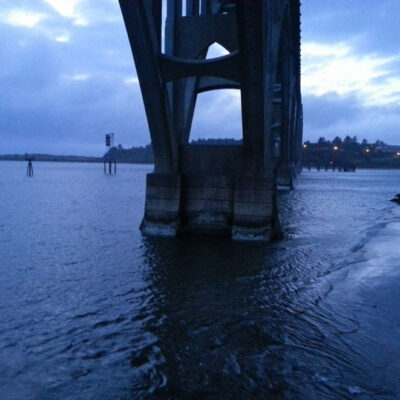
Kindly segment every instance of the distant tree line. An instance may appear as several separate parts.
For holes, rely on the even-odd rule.
[[[189,144],[196,145],[240,145],[243,143],[242,139],[238,140],[239,139],[227,138],[217,138],[215,139],[202,139],[192,140]]]
[[[120,144],[116,147],[112,147],[102,158],[106,160],[112,159],[122,163],[153,163],[154,161],[153,153],[151,145],[149,144],[143,147],[142,146],[138,147],[134,146],[128,149],[122,148],[124,147]],[[221,137],[216,139],[200,139],[194,140],[189,143],[192,145],[238,145],[242,144],[242,140],[238,140],[231,138],[222,139]]]
[[[104,160],[100,157],[81,156],[67,155],[53,155],[49,154],[29,153],[23,154],[10,154],[0,155],[0,160],[15,161],[25,161],[30,160],[35,161],[58,162],[101,162]]]
[[[352,164],[364,168],[400,168],[400,146],[389,145],[380,140],[370,144],[365,138],[359,143],[356,136],[353,137],[347,136],[343,139],[337,136],[332,140],[328,140],[321,136],[317,142],[313,143],[309,141],[304,142],[302,155],[303,159],[303,166],[319,166],[324,167],[325,165],[336,164],[348,165]]]
[[[150,144],[144,147],[132,147],[128,149],[123,148],[123,147],[120,143],[117,147],[113,147],[102,157],[106,160],[110,159],[115,160],[120,163],[153,163],[154,161],[153,153],[152,148]]]
[[[359,143],[356,136],[351,137],[347,136],[342,139],[338,136],[332,140],[328,140],[321,136],[315,143],[308,141],[304,142],[302,152],[303,162],[303,166],[307,167],[307,165],[324,167],[326,165],[338,164],[347,165],[356,165],[357,167],[372,168],[400,168],[400,146],[389,145],[380,140],[371,143],[364,139]],[[106,160],[111,159],[121,163],[153,163],[154,159],[151,144],[145,146],[133,147],[126,149],[120,144],[110,149],[102,158]],[[215,139],[198,139],[190,142],[191,145],[241,145],[243,141],[231,138],[217,138]]]

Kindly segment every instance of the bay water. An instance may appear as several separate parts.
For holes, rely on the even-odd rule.
[[[213,237],[148,238],[141,235],[139,228],[144,208],[146,175],[153,167],[145,165],[119,165],[116,175],[104,174],[100,164],[34,162],[34,177],[26,177],[26,162],[0,162],[0,399],[292,399],[400,399],[400,206],[389,201],[400,189],[400,170],[360,170],[355,173],[305,171],[295,182],[295,190],[279,192],[279,206],[286,239],[272,244],[239,242]]]

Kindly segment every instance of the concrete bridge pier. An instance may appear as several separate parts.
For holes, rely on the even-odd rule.
[[[299,110],[301,105],[299,74],[299,0],[166,0],[165,42],[162,46],[162,2],[158,0],[119,0],[134,58],[146,112],[155,160],[154,172],[147,176],[145,212],[141,227],[143,234],[172,236],[189,232],[227,235],[238,240],[270,240],[281,234],[276,199],[277,182],[291,186],[300,132]],[[189,144],[192,121],[198,93],[226,88],[239,89],[241,94],[243,146],[202,146]],[[230,54],[212,59],[206,59],[207,51],[215,42],[224,47]]]
[[[274,177],[246,175],[242,170],[242,146],[208,146],[186,145],[180,148],[182,172],[178,174],[166,174],[152,173],[147,175],[147,180],[145,213],[141,227],[143,234],[162,236],[172,236],[188,233],[198,233],[229,236],[237,240],[270,240],[280,236],[280,229],[276,204],[276,186]]]
[[[235,193],[234,214],[232,233],[232,238],[238,240],[267,241],[281,238],[282,234],[278,215],[276,192],[276,180],[274,176],[251,176],[241,175],[236,181]]]
[[[180,214],[181,206],[181,178],[180,174],[151,173],[146,176],[146,191],[145,210],[143,219],[140,228],[144,234],[156,236],[176,236],[180,230],[181,224]]]
[[[298,157],[302,142],[302,131],[300,83],[300,20],[299,9],[296,7],[289,7],[282,21],[279,46],[278,63],[274,101],[275,109],[274,107],[275,125],[279,126],[280,140],[280,151],[277,166],[277,184],[284,187],[292,189],[294,179],[300,171],[300,161]]]

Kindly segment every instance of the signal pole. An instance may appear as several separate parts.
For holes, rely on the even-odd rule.
[[[116,159],[113,159],[109,157],[105,157],[104,160],[104,173],[107,173],[107,161],[108,163],[108,170],[109,174],[112,174],[112,165],[114,165],[114,174],[116,174]],[[105,134],[105,140],[106,150],[114,147],[114,133],[107,133],[109,134]]]

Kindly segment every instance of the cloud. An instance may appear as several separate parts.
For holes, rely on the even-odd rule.
[[[104,132],[116,132],[116,142],[127,146],[148,144],[150,140],[144,109],[131,51],[117,0],[0,0],[0,33],[3,48],[0,52],[0,130],[3,139],[0,143],[0,153],[11,152],[39,151],[96,155],[103,153]],[[305,138],[354,135],[374,141],[378,138],[394,143],[399,130],[400,72],[400,23],[400,4],[393,0],[329,0],[304,0],[302,8],[303,96],[305,119]],[[241,137],[240,91],[200,93],[194,117],[192,137]]]
[[[43,2],[17,0],[6,4],[16,4],[23,9],[29,7],[36,12],[48,16],[32,29],[20,29],[8,24],[0,24],[0,34],[2,41],[0,80],[0,131],[4,139],[0,144],[0,154],[12,152],[40,152],[100,155],[104,152],[104,133],[110,131],[116,132],[116,142],[126,146],[146,144],[150,142],[139,85],[127,85],[124,81],[129,77],[134,84],[135,69],[118,3],[108,0],[99,0],[86,2],[98,8],[94,14],[82,3],[76,5],[85,16],[89,13],[91,24],[77,27],[71,17],[66,17]]]
[[[8,142],[8,150],[4,151],[0,146],[0,154],[6,152],[46,152],[60,154],[70,153],[74,154],[101,155],[104,151],[104,133],[111,131],[116,132],[116,144],[121,143],[126,147],[135,144],[139,145],[150,141],[141,96],[139,90],[125,90],[125,85],[122,81],[118,83],[118,75],[111,79],[103,79],[99,75],[86,79],[76,80],[71,83],[67,79],[54,85],[42,86],[41,90],[25,92],[22,88],[10,98],[6,93],[0,92],[0,104],[4,105],[0,111],[1,125],[1,132],[7,132]]]
[[[56,37],[55,38],[55,39],[57,42],[66,43],[70,41],[70,38],[68,34],[63,34],[65,35],[60,35]]]
[[[369,107],[365,107],[359,100],[355,94],[344,97],[334,93],[330,93],[318,97],[311,95],[303,95],[304,117],[304,140],[309,140],[313,141],[322,136],[331,140],[336,136],[343,137],[347,135],[352,136],[357,136],[360,140],[364,138],[372,142],[378,139],[394,144],[399,142],[398,136],[400,131],[400,119],[398,118],[400,107],[395,105],[388,105]]]
[[[74,81],[85,81],[89,79],[90,79],[91,75],[86,73],[82,73],[80,74],[76,74],[69,78],[72,79]]]
[[[333,93],[329,93],[318,97],[313,95],[303,95],[303,103],[305,123],[309,131],[321,131],[329,129],[339,123],[350,123],[356,119],[360,118],[364,111],[364,109],[357,100],[357,99],[354,95],[343,98],[337,94]]]
[[[357,95],[362,103],[367,106],[374,106],[400,102],[400,89],[399,80],[393,76],[392,64],[399,60],[399,56],[385,57],[374,54],[357,54],[356,50],[349,44],[343,42],[332,45],[321,43],[312,42],[302,44],[302,90],[305,95],[310,94],[320,96],[330,93],[335,93],[341,96],[345,96],[353,93]]]
[[[136,77],[129,77],[131,78],[127,78],[123,81],[127,84],[130,85],[134,84],[138,84],[139,83],[139,79]]]
[[[65,17],[71,18],[75,18],[75,13],[76,5],[82,1],[83,0],[44,0],[60,14]]]
[[[302,58],[318,58],[333,57],[337,58],[347,56],[351,50],[350,46],[345,43],[326,44],[322,43],[314,42],[306,42],[301,44],[301,52]]]
[[[357,45],[358,50],[364,53],[379,53],[386,56],[391,55],[399,50],[398,38],[400,34],[400,5],[398,1],[394,0],[332,0],[328,1],[314,0],[303,0],[302,5],[302,37],[305,42],[314,41],[317,37],[320,42],[332,44],[340,42],[350,42]]]
[[[81,25],[86,26],[88,23],[87,19],[78,11],[78,6],[83,0],[43,0],[47,3],[63,17],[73,19],[76,25]]]
[[[35,27],[37,24],[46,18],[46,15],[41,13],[26,10],[22,9],[10,9],[0,13],[0,21],[10,25],[31,28]]]
[[[313,140],[323,136],[331,139],[337,136],[353,135],[373,141],[380,139],[392,143],[399,143],[398,134],[400,130],[400,48],[398,40],[400,33],[400,3],[390,0],[371,1],[363,0],[331,0],[328,4],[319,0],[302,1],[303,22],[302,27],[302,87],[304,111],[304,138]]]

